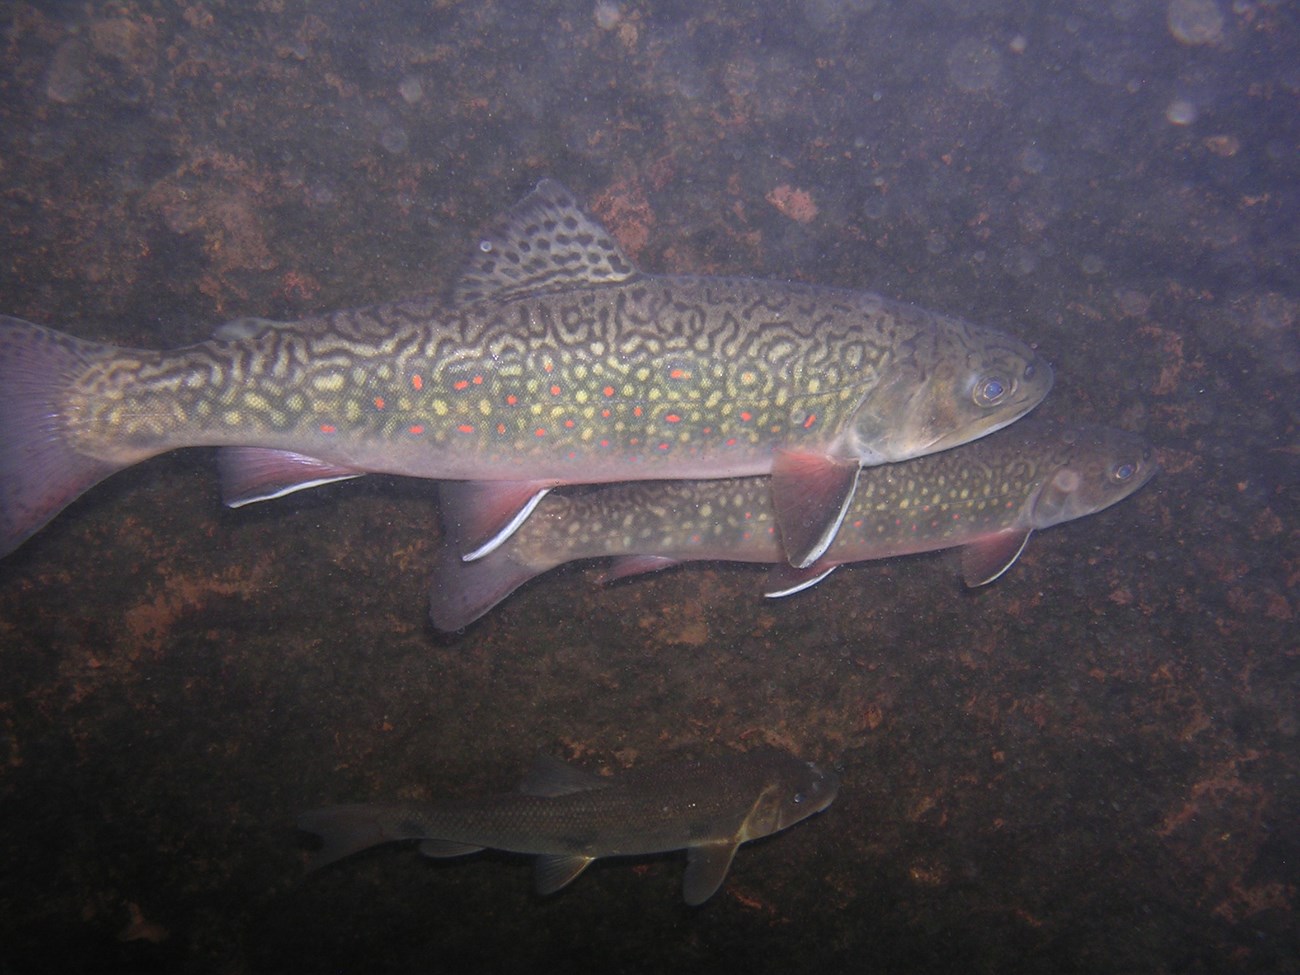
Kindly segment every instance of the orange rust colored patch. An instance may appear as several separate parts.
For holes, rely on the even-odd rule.
[[[819,211],[811,196],[807,191],[793,187],[788,184],[782,184],[769,192],[766,196],[767,201],[785,216],[797,222],[806,224],[815,219]]]

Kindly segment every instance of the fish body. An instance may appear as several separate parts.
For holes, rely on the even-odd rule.
[[[840,564],[957,547],[963,548],[963,571],[968,586],[990,583],[1015,561],[1033,531],[1101,511],[1142,487],[1158,469],[1149,445],[1135,435],[1111,429],[1067,426],[1030,419],[991,437],[938,454],[864,471],[843,525],[825,554],[804,570],[785,563],[769,489],[762,478],[628,483],[546,496],[525,525],[493,553],[470,564],[460,559],[457,532],[475,513],[452,505],[444,514],[447,536],[442,540],[431,587],[431,615],[438,628],[451,631],[471,623],[531,577],[576,558],[616,557],[606,579],[652,571],[682,562],[713,559],[773,564],[766,591],[769,596],[786,595],[814,585]]]
[[[659,276],[639,272],[562,186],[545,180],[481,239],[451,301],[428,296],[282,324],[249,319],[226,324],[211,341],[172,351],[129,350],[91,343],[10,317],[0,320],[0,555],[9,552],[79,494],[113,471],[177,447],[220,446],[226,503],[236,505],[339,479],[377,472],[461,481],[459,491],[485,512],[483,537],[465,540],[470,558],[484,555],[513,532],[544,492],[557,485],[646,479],[711,478],[770,473],[788,555],[795,564],[810,562],[834,535],[861,467],[933,452],[982,436],[1017,419],[1045,397],[1053,379],[1046,363],[1018,339],[864,292],[747,279]]]
[[[351,805],[328,807],[301,815],[299,827],[324,839],[315,867],[378,844],[401,840],[421,840],[420,852],[435,857],[463,855],[487,848],[537,855],[536,882],[539,893],[551,893],[568,884],[596,859],[609,856],[638,856],[686,849],[689,856],[683,891],[688,904],[700,904],[720,887],[739,844],[780,831],[828,807],[838,792],[837,776],[772,747],[761,746],[750,751],[693,763],[635,768],[608,778],[594,776],[542,755],[517,793],[423,804]]]

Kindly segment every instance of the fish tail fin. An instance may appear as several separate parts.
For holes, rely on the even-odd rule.
[[[422,838],[419,829],[402,829],[402,815],[390,807],[379,805],[356,804],[326,807],[309,811],[300,815],[297,821],[298,828],[321,837],[322,845],[313,858],[311,866],[313,870],[376,845],[400,840]]]
[[[109,346],[88,342],[15,318],[0,316],[0,557],[9,554],[86,490],[125,465],[87,456],[77,451],[68,436],[69,419],[64,398],[69,383],[93,361],[113,352]]]

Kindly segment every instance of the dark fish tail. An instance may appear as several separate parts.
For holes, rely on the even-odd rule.
[[[124,466],[84,455],[75,450],[68,437],[69,417],[65,401],[68,384],[92,361],[111,353],[111,347],[88,342],[15,318],[0,316],[0,557],[8,554],[90,487]]]
[[[323,843],[310,865],[315,870],[337,860],[377,845],[399,840],[422,838],[417,824],[410,824],[410,829],[403,823],[400,809],[379,805],[356,804],[315,809],[300,815],[297,822],[299,829],[319,836]]]

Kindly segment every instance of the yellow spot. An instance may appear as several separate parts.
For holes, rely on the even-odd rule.
[[[807,386],[807,391],[811,394],[815,394],[819,392],[820,388],[820,380],[815,378],[810,380]]]
[[[265,398],[256,392],[249,391],[245,393],[244,398],[245,405],[254,410],[263,411],[269,409],[269,404]]]
[[[636,370],[635,377],[639,382],[646,382],[649,378],[650,374],[650,370],[644,366]]]
[[[239,425],[242,421],[242,416],[237,410],[227,410],[223,416],[223,420],[227,425],[234,426]]]
[[[301,412],[305,409],[306,403],[305,399],[301,394],[293,393],[287,398],[286,403],[287,408],[294,412]]]
[[[438,399],[432,401],[432,407],[436,415],[441,416],[447,415],[448,411],[448,406],[445,400]]]
[[[329,374],[319,375],[312,378],[312,387],[323,392],[337,392],[343,388],[345,384],[345,378],[342,374],[336,373],[327,373]]]
[[[491,402],[487,399],[480,400],[478,405],[480,413],[485,417],[491,415],[493,407]]]

